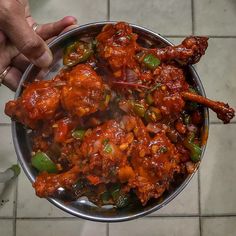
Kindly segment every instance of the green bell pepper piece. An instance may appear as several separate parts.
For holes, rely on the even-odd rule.
[[[144,64],[148,69],[153,70],[155,69],[160,65],[161,61],[156,57],[152,54],[148,54],[144,57],[143,62]]]
[[[194,134],[190,134],[184,141],[183,143],[186,148],[190,151],[190,157],[193,162],[197,162],[201,160],[200,159],[202,151],[201,147],[193,142],[194,138]]]
[[[70,44],[64,49],[63,60],[63,64],[67,66],[73,66],[79,63],[86,61],[93,53],[93,51],[92,44],[84,42],[78,41],[77,41]]]
[[[49,173],[56,173],[57,171],[56,164],[50,159],[46,153],[42,152],[38,152],[31,158],[31,162],[32,166],[36,168],[39,172],[45,171]]]

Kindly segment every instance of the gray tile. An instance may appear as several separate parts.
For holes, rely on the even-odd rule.
[[[167,236],[165,235],[174,236],[199,236],[199,218],[180,218],[182,217],[174,218],[150,218],[146,217],[141,219],[123,223],[109,224],[109,235],[112,236],[128,235],[131,236],[141,236],[145,235],[150,236]]]
[[[236,217],[219,217],[215,218],[203,218],[202,221],[202,236],[223,236],[221,235],[228,236],[235,236],[236,234]]]
[[[163,2],[162,0],[151,0],[147,1],[139,0],[110,0],[110,12],[111,20],[125,21],[143,26],[162,34],[173,35],[180,35],[191,34],[191,28],[192,24],[191,17],[191,1],[187,0],[171,0]]]
[[[175,45],[177,45],[181,44],[181,43],[184,39],[184,37],[178,37],[180,38],[172,37],[167,37],[168,40]]]
[[[8,181],[6,184],[0,183],[0,217],[13,217],[14,215],[15,196],[16,182],[16,180],[10,180],[12,181]]]
[[[11,165],[16,163],[16,156],[14,150],[13,143],[12,145],[11,131],[10,126],[0,126],[0,132],[1,136],[0,141],[0,154],[1,152],[0,161],[0,172],[4,171],[11,166]],[[16,181],[15,180],[4,183],[6,184],[0,183],[0,217],[13,217],[14,200],[15,196]]]
[[[6,87],[5,86],[1,86],[0,89],[0,123],[10,123],[11,121],[9,117],[5,115],[4,111],[6,102],[8,102],[8,101],[13,99],[14,97],[14,93]]]
[[[31,12],[33,16],[37,22],[49,22],[57,20],[67,15],[71,15],[77,17],[79,25],[83,24],[98,21],[106,20],[107,16],[107,0],[95,0],[97,1],[89,0],[84,1],[82,0],[73,0],[61,1],[58,4],[58,0],[40,0],[42,1],[34,0],[30,0]]]
[[[236,78],[235,80],[236,70],[235,64],[236,58],[236,54],[234,49],[236,48],[236,38],[211,38],[209,41],[209,46],[206,52],[206,55],[203,56],[201,60],[197,65],[197,71],[201,79],[206,91],[207,95],[210,99],[221,101],[228,103],[236,109]],[[220,121],[212,112],[211,115],[211,121]]]
[[[209,135],[205,156],[201,164],[200,171],[200,178],[201,200],[201,211],[203,215],[207,214],[236,214],[236,206],[235,202],[236,196],[236,191],[235,184],[236,174],[235,170],[236,166],[236,161],[235,157],[236,149],[235,143],[236,137],[236,124],[226,125],[211,125]]]
[[[22,173],[18,181],[18,191],[17,212],[17,217],[32,217],[30,218],[39,217],[71,217],[71,215],[69,215],[53,205],[45,199],[42,199],[36,196],[35,193],[34,189],[31,184],[27,177],[26,177],[24,173]]]
[[[106,236],[106,224],[104,223],[98,223],[75,219],[76,220],[67,220],[69,219],[63,220],[58,220],[60,219],[56,220],[17,220],[16,229],[16,236],[23,236],[28,235],[41,236],[43,231],[47,234],[45,235],[56,236],[76,236],[74,235],[83,236],[90,236],[94,235],[99,236]]]
[[[0,218],[0,235],[3,236],[13,236],[13,220],[1,220]]]
[[[235,28],[236,20],[236,1],[234,0],[194,0],[195,18],[195,22],[196,34],[213,35],[236,35],[236,26]]]
[[[167,205],[160,209],[160,210],[153,213],[150,215],[159,215],[157,216],[166,215],[172,215],[170,216],[177,215],[198,215],[199,211],[198,202],[198,179],[197,172],[190,182],[184,190],[171,202]]]
[[[10,167],[11,165],[16,163],[17,160],[12,139],[11,130],[11,126],[9,125],[3,125],[5,126],[0,126],[0,136],[1,134],[0,143],[1,161],[0,170],[2,171],[6,168]]]

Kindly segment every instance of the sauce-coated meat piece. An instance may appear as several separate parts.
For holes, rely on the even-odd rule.
[[[132,32],[132,28],[126,23],[121,22],[114,25],[106,25],[103,29],[101,33],[97,36],[99,56],[104,59],[107,60],[112,69],[115,71],[122,69],[122,67],[126,66],[134,68],[137,64],[134,57],[137,45],[136,43],[137,35]]]
[[[70,189],[74,183],[78,180],[79,174],[82,170],[77,166],[74,167],[68,171],[60,174],[51,174],[44,172],[37,176],[35,182],[32,184],[35,189],[37,196],[42,197],[52,197],[56,192],[59,187],[65,188],[66,189]]]
[[[121,127],[120,123],[114,120],[110,120],[101,125],[94,129],[86,135],[80,148],[79,148],[83,157],[86,162],[85,167],[86,165],[88,170],[85,174],[92,182],[91,175],[96,178],[97,183],[104,182],[112,182],[117,181],[119,168],[125,165],[127,160],[127,156],[122,150],[122,144],[126,144],[127,148],[133,140],[132,134],[126,133]]]
[[[96,73],[91,66],[83,64],[79,64],[73,68],[70,72],[65,74],[67,82],[67,84],[62,88],[61,101],[63,108],[72,114],[76,116],[81,117],[96,112],[99,108],[100,103],[103,99],[104,88],[102,80]]]
[[[230,122],[230,121],[235,115],[235,111],[233,108],[229,107],[229,105],[222,102],[217,101],[213,101],[207,98],[200,96],[200,95],[188,92],[183,92],[182,95],[183,98],[189,101],[196,102],[210,108],[211,109],[215,112],[216,112],[218,118],[222,120],[225,124]]]
[[[129,186],[135,189],[137,195],[141,201],[144,206],[151,197],[157,198],[162,195],[164,191],[168,189],[170,183],[173,179],[174,174],[180,172],[179,161],[179,155],[178,151],[174,145],[170,141],[163,132],[160,132],[148,143],[147,148],[149,151],[149,153],[143,156],[142,153],[135,151],[139,149],[137,147],[133,150],[132,155],[131,163],[135,173],[135,178],[129,181]]]
[[[171,93],[179,92],[184,90],[188,90],[189,86],[189,85],[186,81],[183,69],[173,65],[163,64],[157,68],[154,72],[154,74],[155,82],[162,83],[160,84],[165,85],[168,92],[173,92]]]
[[[38,121],[43,120],[48,120],[54,117],[55,113],[59,106],[60,100],[60,90],[53,86],[53,81],[38,81],[31,84],[27,85],[20,98],[14,101],[10,101],[6,104],[5,111],[6,114],[31,128],[35,128],[38,124]]]
[[[158,88],[153,92],[154,100],[155,105],[159,108],[164,116],[165,116],[176,118],[183,109],[185,104],[185,103],[180,93],[181,91],[185,91],[188,90],[189,86],[185,79],[185,77],[182,69],[172,65],[169,65],[163,64],[156,69],[154,74],[156,83],[160,83],[160,87]]]
[[[197,63],[200,59],[202,55],[204,55],[206,50],[208,46],[208,38],[206,37],[191,36],[184,39],[184,40],[180,45],[174,46],[169,46],[162,48],[150,49],[146,49],[146,51],[150,52],[157,56],[161,61],[177,60],[182,64],[193,64]]]

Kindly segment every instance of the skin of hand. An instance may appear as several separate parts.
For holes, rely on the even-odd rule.
[[[3,84],[13,90],[16,90],[18,84],[22,74],[30,63],[32,63],[39,67],[44,68],[48,67],[52,61],[52,55],[46,43],[61,33],[66,31],[76,26],[77,20],[71,16],[67,16],[56,22],[39,25],[35,32],[32,28],[35,22],[35,21],[30,14],[29,4],[27,0],[0,0],[0,74],[10,65],[11,67],[3,81]]]

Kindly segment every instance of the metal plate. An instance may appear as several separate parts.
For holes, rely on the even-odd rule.
[[[139,202],[135,202],[130,206],[123,209],[118,209],[110,207],[104,207],[100,208],[91,203],[85,197],[74,202],[66,203],[58,199],[48,198],[51,203],[65,211],[75,216],[90,220],[104,222],[116,222],[130,220],[140,217],[160,209],[174,199],[186,186],[192,178],[196,171],[194,173],[188,176],[170,192],[160,199],[151,199],[146,206],[142,206]],[[16,93],[15,98],[18,98],[22,92],[23,88],[23,83],[26,82],[34,81],[35,78],[44,80],[53,78],[63,66],[62,63],[62,58],[63,48],[65,44],[74,39],[78,39],[85,36],[92,37],[96,36],[101,30],[104,25],[109,23],[113,24],[116,22],[98,22],[81,26],[65,33],[61,35],[49,44],[49,46],[52,51],[54,58],[52,65],[46,70],[41,70],[34,65],[30,65],[25,72],[22,78]],[[29,133],[23,125],[13,121],[12,124],[12,132],[14,144],[18,159],[24,171],[31,182],[34,182],[37,173],[30,164],[31,154],[31,147],[29,137]],[[133,31],[139,35],[139,42],[148,46],[154,45],[157,47],[163,47],[168,45],[172,45],[169,41],[160,35],[140,26],[129,24],[133,27]],[[186,69],[190,78],[198,90],[199,94],[205,96],[205,92],[199,77],[195,70],[192,66],[187,66]],[[208,109],[204,107],[204,122],[202,135],[204,136],[208,133],[209,125],[209,118]],[[204,144],[201,158],[203,157],[206,143]]]

